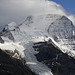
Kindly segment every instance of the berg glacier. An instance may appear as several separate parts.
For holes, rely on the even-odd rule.
[[[1,33],[0,34],[0,39],[1,37],[0,41],[2,41],[3,39],[4,43],[0,43],[0,48],[4,50],[13,50],[17,49],[19,51],[19,55],[21,55],[21,57],[24,57],[26,61],[26,63],[29,67],[31,70],[40,75],[53,75],[50,69],[43,64],[37,61],[37,60],[34,54],[38,53],[37,52],[36,50],[35,52],[32,46],[34,45],[32,44],[36,42],[45,41],[51,39],[56,46],[60,48],[62,52],[66,53],[71,56],[74,57],[75,57],[75,53],[74,49],[75,49],[74,47],[75,43],[75,27],[72,22],[73,21],[71,21],[66,17],[62,15],[54,14],[43,14],[45,15],[29,16],[27,17],[24,22],[19,25],[17,25],[17,24],[13,22],[5,26],[5,27]]]

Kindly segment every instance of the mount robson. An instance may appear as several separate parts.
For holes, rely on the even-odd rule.
[[[75,26],[73,22],[67,17],[65,15],[44,13],[46,14],[42,13],[44,14],[33,15],[26,17],[26,19],[20,24],[19,25],[14,22],[12,22],[6,25],[0,33],[0,75],[75,75]]]

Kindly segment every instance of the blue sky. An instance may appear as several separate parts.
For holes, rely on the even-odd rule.
[[[53,1],[63,6],[63,7],[66,11],[75,15],[75,0],[50,0],[48,1]]]

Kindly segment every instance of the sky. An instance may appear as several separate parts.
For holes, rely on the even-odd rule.
[[[74,18],[75,16],[73,15],[75,15],[74,11],[75,5],[74,6],[75,1],[73,0],[67,0],[69,1],[65,0],[49,0],[51,1],[45,0],[0,0],[0,32],[2,28],[7,24],[12,22],[16,22],[18,24],[22,23],[25,19],[27,16],[34,15],[49,14],[60,14],[61,16],[61,14],[66,16],[74,22],[75,22]]]
[[[75,0],[50,0],[48,1],[53,1],[61,5],[61,7],[62,5],[64,9],[69,13],[71,13],[75,15]]]

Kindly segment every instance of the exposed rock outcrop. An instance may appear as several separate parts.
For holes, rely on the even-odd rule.
[[[47,65],[49,68],[51,68],[51,69],[54,75],[75,75],[75,59],[67,55],[68,55],[61,52],[61,50],[53,45],[52,43],[46,44],[46,45],[41,45],[41,47],[36,46],[38,47],[38,51],[40,52],[38,54],[35,55],[38,61],[42,62]],[[37,45],[37,44],[36,45]]]
[[[4,41],[0,36],[0,43],[4,43]]]
[[[0,75],[36,75],[25,65],[23,65],[21,61],[17,59],[13,58],[1,50],[0,51]]]

